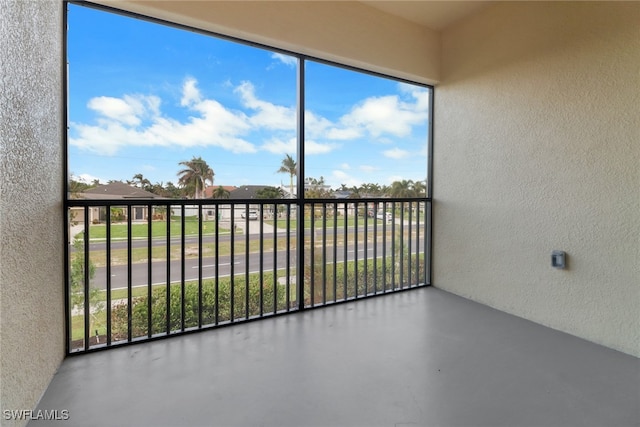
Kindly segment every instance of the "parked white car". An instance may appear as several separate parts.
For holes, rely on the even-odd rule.
[[[258,220],[258,212],[253,210],[251,210],[248,212],[248,216],[249,220]],[[241,218],[245,219],[247,214],[245,213],[247,212],[242,212],[241,214]]]
[[[386,222],[391,222],[393,218],[393,216],[391,212],[387,212],[379,211],[377,214],[377,219],[384,220],[388,221]]]

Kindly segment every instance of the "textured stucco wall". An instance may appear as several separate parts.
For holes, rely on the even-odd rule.
[[[0,0],[0,76],[0,159],[1,163],[0,192],[0,425],[24,425],[26,421],[6,421],[3,410],[29,410],[34,408],[64,356],[63,240],[62,173],[62,70],[62,17],[63,5],[60,0]]]
[[[531,320],[640,357],[640,3],[514,2],[499,3],[443,32],[442,84],[436,87],[435,124],[434,284],[438,287]],[[550,253],[555,249],[568,252],[568,270],[555,270],[550,265]]]
[[[151,2],[143,0],[90,0],[117,8],[229,35],[256,42],[399,77],[426,83],[438,81],[440,69],[440,38],[437,32],[383,12],[356,1],[168,1]]]

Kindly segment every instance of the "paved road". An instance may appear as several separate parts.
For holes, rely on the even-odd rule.
[[[274,264],[280,270],[285,269],[287,264],[287,251],[277,251],[275,264],[273,252],[264,253],[261,261],[259,253],[250,253],[247,258],[244,253],[235,255],[232,266],[230,256],[221,256],[217,264],[215,257],[202,257],[202,279],[214,278],[218,268],[218,277],[240,274],[260,272],[262,266],[262,271],[269,272],[274,271]],[[111,266],[111,289],[127,287],[129,274],[131,274],[131,280],[132,286],[147,286],[149,282],[149,264],[145,262],[131,265],[131,273],[126,265]],[[151,284],[165,284],[167,280],[167,265],[166,261],[151,262]],[[184,260],[184,281],[197,280],[199,275],[198,258],[189,258]],[[107,272],[105,267],[96,268],[94,277],[91,281],[91,285],[105,290],[107,281]],[[169,270],[171,282],[181,282],[183,272],[181,260],[172,260],[169,265]],[[368,245],[368,259],[374,256],[381,257],[383,253],[383,246],[380,242],[375,251],[373,245]],[[344,246],[338,246],[336,250],[337,262],[344,262]],[[333,247],[327,247],[326,254],[326,264],[333,264]],[[355,247],[350,244],[347,248],[347,260],[354,260]],[[362,241],[358,247],[357,260],[365,259],[364,247]],[[295,251],[290,253],[289,265],[293,270],[296,265],[296,256]],[[390,255],[390,242],[387,242],[386,256]],[[322,249],[318,247],[316,253],[322,254]]]

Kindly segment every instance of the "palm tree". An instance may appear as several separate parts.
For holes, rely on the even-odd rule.
[[[395,181],[391,184],[390,191],[390,196],[395,197],[404,198],[409,197],[413,197],[414,193],[413,188],[414,184],[412,180],[403,180],[401,181]]]
[[[277,171],[277,173],[286,173],[290,175],[290,193],[293,197],[293,177],[297,175],[297,163],[290,155],[286,154],[285,158],[283,159],[280,167]]]
[[[137,187],[142,189],[149,192],[152,184],[148,179],[144,178],[142,174],[139,173],[134,175],[131,181],[127,181],[130,182]]]
[[[259,199],[283,199],[283,190],[278,187],[274,187],[268,186],[261,189],[256,192],[256,197]]]
[[[230,192],[221,186],[219,186],[213,191],[212,196],[212,198],[217,199],[228,199],[230,195]]]
[[[417,197],[425,197],[427,189],[426,185],[426,181],[415,181],[413,185],[414,196]]]
[[[200,157],[193,157],[192,160],[180,162],[179,164],[185,166],[186,168],[178,172],[179,179],[178,184],[182,186],[187,191],[187,195],[191,195],[195,198],[202,198],[208,180],[213,186],[214,178],[214,172],[207,162]]]

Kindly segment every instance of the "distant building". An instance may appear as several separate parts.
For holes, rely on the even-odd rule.
[[[166,199],[163,197],[155,194],[119,181],[115,181],[83,191],[75,196],[80,199],[95,200],[134,199]],[[96,223],[106,221],[106,208],[102,207],[91,207],[89,210],[89,223]],[[137,221],[147,220],[149,212],[148,213],[148,206],[132,206],[132,220]],[[83,207],[72,208],[70,213],[73,221],[77,223],[84,223]],[[123,209],[119,216],[126,220],[127,216],[127,209]]]
[[[207,186],[204,191],[204,198],[208,199],[213,197],[216,190],[221,187],[230,193],[233,191],[237,189],[237,187],[233,186],[225,186],[214,185],[210,186]]]

